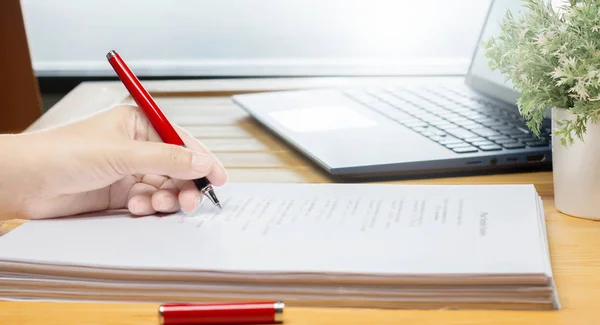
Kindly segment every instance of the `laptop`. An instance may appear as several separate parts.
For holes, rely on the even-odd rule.
[[[551,125],[549,117],[543,121],[540,138],[533,134],[519,114],[516,104],[518,94],[499,72],[490,70],[482,48],[477,45],[467,75],[453,78],[407,78],[406,82],[394,86],[293,90],[235,95],[231,99],[262,125],[319,166],[334,178],[347,179],[374,178],[394,176],[398,177],[495,173],[520,170],[547,169],[551,167]],[[514,13],[520,9],[520,0],[492,1],[478,43],[499,32],[499,24],[508,8]]]

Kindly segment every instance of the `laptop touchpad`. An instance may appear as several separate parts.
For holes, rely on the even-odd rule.
[[[279,123],[285,127],[295,132],[308,132],[323,131],[341,129],[357,128],[372,127],[378,124],[350,107],[338,106],[313,106],[310,107],[286,110],[282,110],[270,112],[269,115]]]

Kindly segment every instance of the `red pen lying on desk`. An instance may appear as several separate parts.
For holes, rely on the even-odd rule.
[[[160,325],[201,325],[224,324],[260,324],[281,323],[283,320],[283,314],[284,304],[278,301],[272,302],[254,302],[232,303],[189,304],[164,304],[159,307],[159,321]]]

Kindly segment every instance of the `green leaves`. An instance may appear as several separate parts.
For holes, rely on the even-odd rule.
[[[558,8],[552,8],[551,1],[541,0],[523,0],[524,12],[517,17],[508,11],[501,25],[501,34],[496,37],[485,40],[481,45],[485,50],[485,55],[490,59],[489,67],[504,74],[521,93],[518,104],[521,113],[534,133],[538,134],[545,112],[553,107],[568,109],[577,116],[574,121],[559,121],[557,135],[565,145],[574,142],[574,136],[582,140],[586,130],[586,123],[595,122],[600,114],[600,1],[588,0],[572,0]]]

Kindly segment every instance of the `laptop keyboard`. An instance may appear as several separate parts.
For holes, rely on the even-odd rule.
[[[471,153],[482,151],[514,150],[530,147],[548,147],[551,143],[551,133],[550,126],[546,120],[542,126],[540,139],[532,133],[517,112],[513,112],[496,105],[492,102],[474,94],[467,89],[460,89],[437,87],[433,89],[420,88],[410,89],[384,89],[380,88],[372,89],[349,90],[344,92],[349,97],[403,125],[419,133],[457,153]]]

